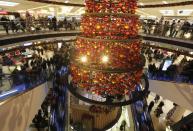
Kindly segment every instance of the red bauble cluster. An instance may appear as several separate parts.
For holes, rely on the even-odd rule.
[[[131,70],[137,68],[135,67],[141,64],[140,50],[140,40],[133,40],[126,42],[119,42],[113,41],[115,42],[107,41],[92,41],[92,39],[85,39],[81,37],[80,37],[78,38],[75,46],[76,46],[75,59],[80,59],[81,56],[86,56],[87,58],[87,62],[83,64],[87,65],[92,66],[92,64],[97,65],[99,69],[100,68],[105,68],[116,69],[118,68]],[[101,59],[101,58],[105,55],[109,57],[109,62],[108,62],[105,64],[103,63]]]
[[[137,16],[123,16],[125,15],[119,16],[113,16],[109,17],[108,15],[102,16],[92,16],[85,15],[82,19],[82,26],[81,24],[83,34],[84,36],[94,38],[94,37],[98,37],[101,39],[127,39],[132,37],[136,37],[138,34],[139,23],[138,18]]]
[[[136,11],[137,5],[136,0],[85,0],[86,6],[86,12],[91,13],[97,12],[98,13],[105,13],[103,12],[110,13],[108,12],[113,13],[127,13],[134,14]]]
[[[75,65],[72,65],[71,69],[71,73],[73,80],[73,85],[76,87],[82,88],[88,91],[100,95],[107,94],[111,95],[128,94],[132,91],[135,90],[136,85],[140,80],[142,74],[142,70],[137,70],[132,73],[133,74],[125,73],[112,73],[96,72],[92,72],[91,74],[89,70],[87,70],[81,69]]]
[[[91,93],[94,93],[100,95],[123,95],[128,94],[135,89],[136,85],[139,84],[142,74],[142,70],[140,52],[140,40],[137,39],[139,24],[138,16],[134,14],[136,10],[137,6],[136,0],[86,0],[86,13],[82,19],[82,23],[81,27],[83,32],[81,37],[78,37],[75,46],[74,59],[71,65],[72,84],[76,87],[81,88]]]

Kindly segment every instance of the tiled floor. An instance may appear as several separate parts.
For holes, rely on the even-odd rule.
[[[159,117],[161,118],[157,118],[154,113],[154,111],[158,105],[161,100],[159,102],[155,104],[151,112],[151,116],[155,131],[165,131],[166,129],[166,127],[165,114],[163,114]],[[148,99],[148,103],[150,103],[153,99],[154,101],[154,96],[149,95]]]
[[[120,126],[123,120],[125,120],[127,124],[126,125],[126,130],[124,131],[134,131],[133,119],[132,116],[130,108],[130,106],[126,106],[122,108],[122,112],[121,116],[119,120],[111,129],[107,130],[108,131],[120,131]]]

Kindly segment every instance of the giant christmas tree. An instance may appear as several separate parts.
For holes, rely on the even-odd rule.
[[[142,70],[144,63],[141,57],[140,52],[140,41],[138,37],[139,20],[137,15],[135,15],[137,4],[136,0],[86,0],[86,13],[83,15],[81,25],[82,35],[78,37],[75,46],[74,56],[72,62],[71,66],[72,82],[73,86],[90,93],[104,96],[106,95],[110,96],[123,95],[131,93],[139,83],[142,75]]]

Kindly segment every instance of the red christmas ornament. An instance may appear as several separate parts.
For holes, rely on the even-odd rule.
[[[128,94],[135,89],[136,86],[140,81],[142,74],[142,69],[143,63],[141,59],[140,52],[140,46],[141,42],[138,38],[139,21],[138,17],[135,13],[137,6],[136,0],[118,0],[114,1],[108,0],[86,0],[86,14],[82,18],[81,26],[82,32],[82,36],[78,36],[75,46],[74,59],[71,64],[72,84],[79,88],[86,89],[86,91],[100,95],[104,94],[113,95],[123,95]]]

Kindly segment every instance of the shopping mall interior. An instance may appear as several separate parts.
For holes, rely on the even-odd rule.
[[[193,131],[193,0],[75,0],[0,0],[0,126],[0,131]]]

